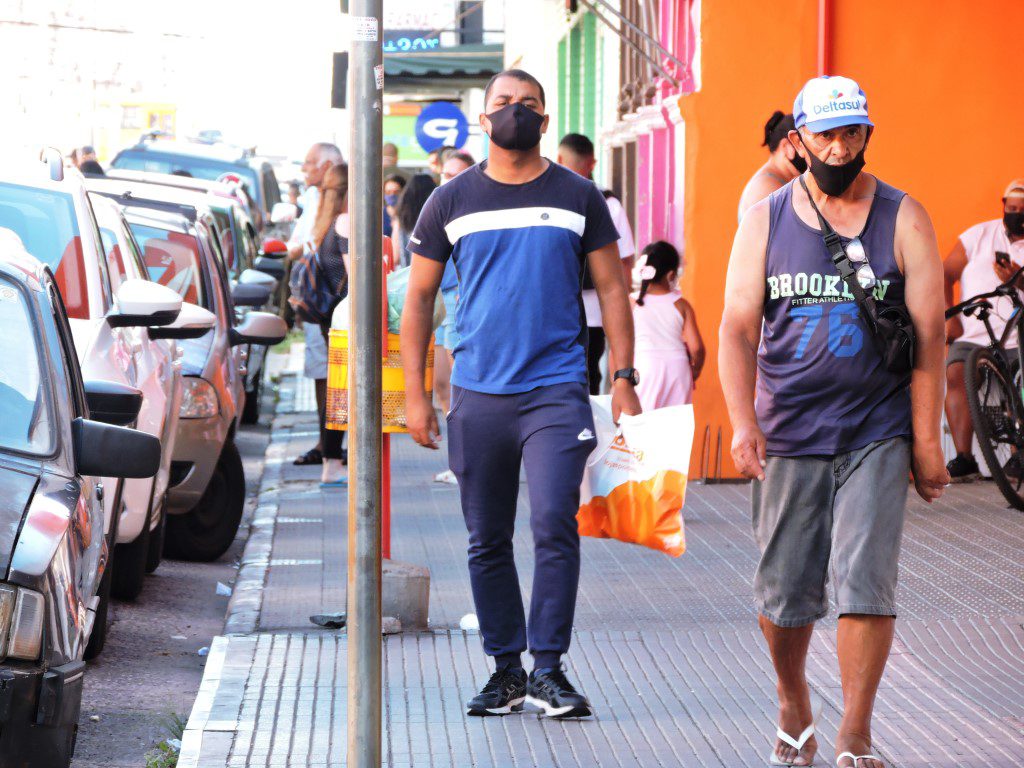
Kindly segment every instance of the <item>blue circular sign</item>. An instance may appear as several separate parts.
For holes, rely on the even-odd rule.
[[[461,149],[466,142],[469,134],[468,120],[457,106],[450,102],[435,102],[423,109],[415,122],[415,133],[417,141],[422,149],[428,153],[444,146],[453,146]]]

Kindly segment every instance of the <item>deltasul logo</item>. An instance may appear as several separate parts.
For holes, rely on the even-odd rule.
[[[823,105],[814,105],[813,110],[815,115],[827,114],[834,112],[856,111],[862,109],[862,102],[858,99],[840,101],[838,100],[833,100]]]

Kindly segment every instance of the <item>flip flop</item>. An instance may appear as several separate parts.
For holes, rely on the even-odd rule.
[[[883,762],[881,758],[873,754],[855,755],[851,752],[847,751],[842,753],[837,756],[836,761],[837,766],[839,765],[839,761],[847,757],[851,758],[854,762],[852,768],[857,768],[857,764],[862,760],[874,760],[879,762]]]
[[[343,478],[335,481],[327,482],[320,482],[319,487],[328,489],[333,488],[344,488],[348,486],[348,482],[347,478]]]
[[[782,727],[777,728],[776,735],[778,739],[797,750],[798,754],[807,742],[815,733],[815,723],[821,714],[823,703],[819,703],[817,714],[813,715],[811,724],[806,727],[796,740],[780,728]],[[769,758],[769,764],[776,766],[797,766],[796,762],[785,761],[776,756],[774,746]],[[807,765],[814,765],[813,759]]]
[[[323,461],[322,452],[317,448],[313,448],[296,458],[293,462],[294,465],[302,466],[309,465],[322,465]]]

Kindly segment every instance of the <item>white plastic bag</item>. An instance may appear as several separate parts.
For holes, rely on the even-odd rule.
[[[612,538],[652,548],[677,557],[685,551],[685,536],[682,511],[694,431],[693,409],[691,405],[675,406],[653,410],[634,417],[622,415],[618,428],[612,419],[611,396],[591,397],[598,444],[588,460],[581,489],[581,503],[577,518],[580,535],[601,538]]]

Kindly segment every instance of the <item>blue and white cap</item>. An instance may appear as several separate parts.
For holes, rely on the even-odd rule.
[[[809,80],[796,97],[793,109],[794,121],[797,129],[804,125],[811,131],[816,133],[843,126],[861,124],[871,126],[875,125],[868,118],[866,94],[854,80],[840,76],[824,76]]]

